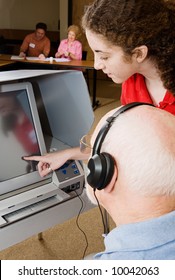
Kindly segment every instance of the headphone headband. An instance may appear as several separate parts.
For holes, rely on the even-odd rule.
[[[111,116],[107,118],[106,122],[102,127],[99,132],[94,143],[92,157],[89,159],[88,164],[89,173],[87,177],[87,181],[90,186],[95,190],[96,189],[101,190],[105,188],[110,182],[114,173],[114,167],[115,165],[117,169],[117,167],[116,163],[114,159],[109,153],[101,152],[100,152],[102,144],[107,134],[115,119],[122,113],[134,107],[142,105],[146,105],[153,106],[152,104],[136,102],[134,102],[122,107],[118,110]],[[117,174],[116,177],[118,176]]]
[[[114,159],[109,153],[101,152],[100,152],[102,144],[107,134],[115,119],[122,113],[134,107],[142,105],[146,105],[153,106],[152,104],[146,103],[134,102],[126,105],[117,110],[114,114],[106,119],[106,122],[99,131],[95,140],[92,153],[92,157],[89,159],[88,164],[89,173],[87,177],[87,181],[90,186],[95,190],[96,189],[101,190],[105,188],[110,182],[114,173],[114,167],[115,165],[117,169],[116,163]]]

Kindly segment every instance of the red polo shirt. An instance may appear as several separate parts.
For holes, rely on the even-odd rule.
[[[153,102],[150,96],[145,83],[145,79],[142,75],[138,74],[135,74],[122,84],[121,104],[124,105],[133,102],[144,102],[148,103],[153,104]],[[159,102],[158,108],[163,109],[175,115],[175,96],[173,96],[173,94],[168,91],[167,91],[162,101]]]

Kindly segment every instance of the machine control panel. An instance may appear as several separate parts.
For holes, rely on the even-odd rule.
[[[64,182],[62,181],[68,180],[72,178],[76,177],[80,175],[80,172],[78,168],[77,164],[74,160],[70,160],[68,161],[62,166],[58,169],[56,170],[57,176],[59,180],[59,182]]]

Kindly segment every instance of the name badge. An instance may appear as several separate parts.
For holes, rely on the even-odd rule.
[[[29,47],[34,48],[35,48],[35,44],[31,43],[30,42]]]

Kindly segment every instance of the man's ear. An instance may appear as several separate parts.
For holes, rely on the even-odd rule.
[[[147,57],[148,51],[148,50],[147,46],[143,45],[144,46],[137,47],[134,49],[133,54],[134,56],[135,54],[135,57],[138,63],[144,62],[142,61]]]
[[[115,186],[116,180],[117,182],[118,172],[116,164],[114,167],[114,173],[112,178],[110,182],[103,190],[104,192],[108,192],[108,193],[112,192]],[[100,193],[102,191],[101,189]]]

